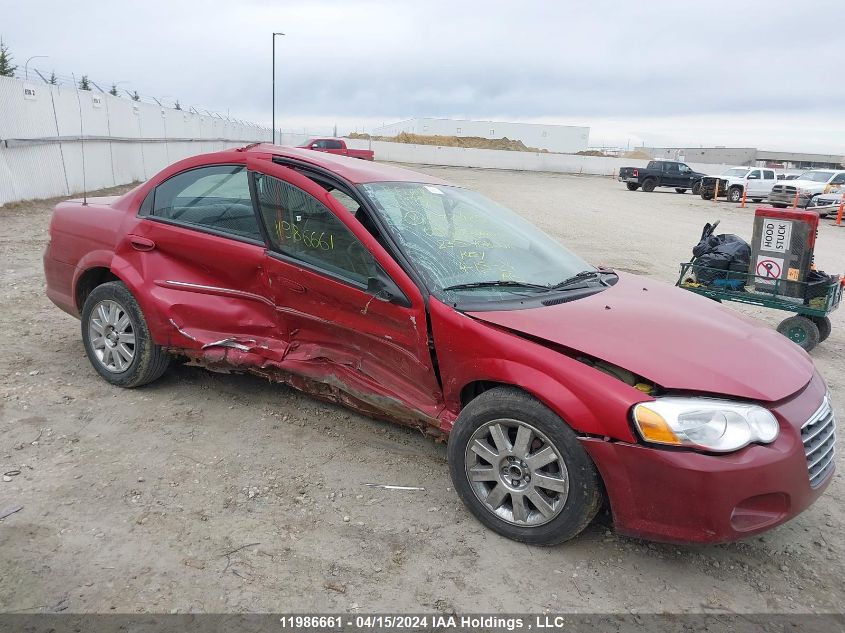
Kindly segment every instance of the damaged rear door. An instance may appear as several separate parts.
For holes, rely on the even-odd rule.
[[[206,365],[240,364],[242,353],[254,348],[264,357],[280,358],[286,348],[286,334],[267,292],[265,269],[265,245],[251,197],[246,166],[222,164],[196,168],[174,175],[154,189],[143,204],[139,214],[141,219],[119,250],[122,257],[128,260],[148,286],[147,294],[159,312],[161,322],[169,335],[161,344],[190,351]],[[252,358],[251,363],[259,363],[262,359]]]
[[[289,331],[289,348],[281,368],[301,377],[298,387],[374,414],[382,414],[413,426],[428,427],[443,408],[442,396],[429,349],[423,296],[357,218],[322,186],[293,169],[257,159],[249,164],[254,173],[254,187],[258,208],[270,245],[266,260],[269,292]]]

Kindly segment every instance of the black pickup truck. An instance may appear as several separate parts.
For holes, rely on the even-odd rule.
[[[707,175],[694,171],[684,163],[674,161],[652,160],[645,168],[631,167],[621,167],[619,173],[618,180],[626,183],[627,188],[633,192],[641,187],[646,192],[651,192],[657,187],[673,187],[677,193],[684,193],[690,188],[695,196],[699,194],[702,179]]]

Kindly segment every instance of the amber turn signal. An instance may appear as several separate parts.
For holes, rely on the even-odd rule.
[[[676,435],[663,417],[643,404],[639,404],[634,410],[634,418],[644,440],[663,444],[680,445],[681,441]]]

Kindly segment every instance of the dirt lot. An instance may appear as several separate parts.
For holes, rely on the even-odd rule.
[[[0,268],[4,278],[0,316],[0,472],[22,471],[0,483],[0,509],[18,504],[24,508],[0,522],[0,612],[68,612],[374,611],[484,611],[681,612],[841,611],[845,595],[845,486],[841,470],[821,500],[797,519],[759,538],[727,546],[685,547],[651,544],[614,535],[604,519],[593,525],[576,541],[550,549],[528,547],[496,536],[470,517],[451,488],[443,447],[409,430],[374,421],[249,376],[220,376],[196,368],[174,367],[156,384],[126,392],[101,381],[86,361],[77,321],[54,308],[44,295],[41,262],[51,205],[45,201],[0,209]],[[724,202],[712,203],[672,192],[630,192],[611,179],[429,167],[426,171],[477,189],[520,212],[589,260],[670,282],[708,219],[722,218],[722,228],[751,238],[751,213]],[[835,312],[832,337],[811,354],[830,386],[836,408],[845,411],[845,319]],[[825,224],[821,229],[816,262],[828,271],[845,272],[845,231]],[[389,491],[364,487],[365,481],[422,486],[426,491]],[[779,315],[746,308],[774,325]]]

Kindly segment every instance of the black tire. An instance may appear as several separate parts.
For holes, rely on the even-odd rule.
[[[103,379],[114,385],[126,388],[138,387],[158,379],[165,371],[169,362],[169,356],[164,349],[153,342],[143,314],[134,296],[122,282],[114,281],[97,286],[88,296],[83,307],[81,319],[82,338],[86,353],[92,366]],[[98,356],[89,332],[95,308],[103,302],[112,302],[124,311],[129,320],[131,331],[134,338],[134,346],[132,358],[126,367],[121,370],[110,370]]]
[[[681,194],[685,194],[687,190],[684,188],[675,188],[676,193]]]
[[[758,203],[762,202],[763,199],[761,198],[752,198],[752,200],[754,203]]]
[[[771,204],[773,207],[782,209],[787,207],[787,205],[783,203],[771,203]]]
[[[570,427],[548,408],[531,396],[514,387],[498,387],[485,392],[473,400],[463,409],[449,436],[448,455],[451,478],[459,495],[466,506],[485,526],[510,539],[536,545],[554,545],[575,537],[589,525],[602,505],[601,481],[595,466]],[[496,420],[511,421],[532,427],[546,437],[565,468],[569,481],[566,497],[560,501],[560,493],[554,493],[562,505],[554,517],[539,525],[519,525],[499,516],[478,497],[466,471],[470,442],[477,431],[481,432]],[[495,463],[489,462],[497,479],[492,484],[475,481],[489,492],[498,488],[509,489],[502,482],[501,474],[514,457],[507,456]],[[546,441],[535,433],[529,441],[529,451],[546,449]],[[507,437],[508,448],[517,456],[515,427]],[[513,496],[509,496],[497,506],[507,513],[509,507],[513,516]],[[537,483],[539,469],[528,471]],[[540,509],[532,503],[533,515],[537,517]],[[510,455],[507,451],[497,451],[504,455]]]
[[[816,325],[819,331],[819,343],[823,342],[830,336],[832,329],[832,325],[830,320],[827,316],[821,317],[815,317],[809,317]]]
[[[712,200],[714,196],[713,192],[709,192],[703,189],[700,193],[700,197],[704,200]]]
[[[743,191],[741,186],[732,186],[728,191],[727,197],[730,202],[737,203],[741,201],[742,197]]]
[[[642,184],[642,188],[644,192],[653,192],[657,184],[656,179],[652,178],[647,178]]]
[[[633,183],[629,182],[625,184],[627,185],[626,186],[629,191],[636,191],[641,186],[637,183]]]
[[[702,186],[701,180],[697,181],[692,184],[691,193],[694,195],[699,195],[701,191],[701,184]]]
[[[812,350],[820,341],[820,331],[816,323],[809,318],[802,316],[794,316],[786,319],[777,326],[777,331],[785,336],[800,346],[807,351]]]

